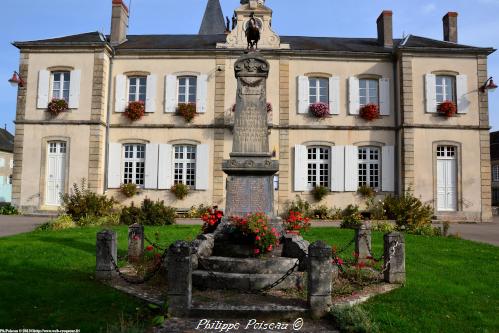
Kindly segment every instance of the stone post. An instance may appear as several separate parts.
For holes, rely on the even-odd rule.
[[[117,274],[117,273],[113,264],[112,261],[113,258],[115,263],[117,262],[117,235],[115,231],[105,230],[98,233],[96,239],[96,280],[109,280]]]
[[[313,318],[319,318],[326,315],[332,303],[331,293],[332,293],[332,248],[322,241],[318,241],[309,246],[308,285],[308,303]]]
[[[167,263],[168,281],[167,285],[168,291],[168,310],[170,315],[178,317],[183,317],[188,315],[191,306],[192,290],[192,275],[191,256],[192,252],[190,244],[184,241],[178,241],[169,247],[168,254]]]
[[[371,228],[364,224],[355,230],[355,251],[358,255],[358,262],[367,263],[369,257],[372,257],[372,254],[370,253],[371,245]]]
[[[139,262],[143,258],[144,250],[144,226],[136,223],[130,226],[128,230],[128,262],[132,263],[135,262]]]
[[[384,261],[387,266],[384,274],[384,278],[385,282],[390,283],[397,284],[401,284],[405,283],[406,278],[405,263],[405,242],[403,234],[398,232],[393,232],[384,235]],[[398,245],[395,247],[395,251],[392,256],[391,250],[398,241]]]

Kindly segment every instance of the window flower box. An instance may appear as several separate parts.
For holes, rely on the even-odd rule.
[[[56,116],[61,113],[65,112],[69,109],[68,104],[65,99],[59,99],[53,98],[49,103],[47,109],[48,112],[54,116]]]
[[[195,118],[196,114],[196,103],[179,103],[177,107],[177,114],[183,117],[186,122],[189,123]]]
[[[454,102],[447,100],[440,104],[437,109],[438,114],[448,118],[455,116],[457,112],[457,108]]]
[[[359,114],[361,118],[367,121],[372,121],[380,118],[379,106],[376,104],[371,103],[363,106],[360,110]]]
[[[134,102],[129,102],[129,103],[126,109],[125,108],[124,116],[128,118],[129,120],[134,121],[140,120],[145,114],[145,103],[142,101],[132,101]]]
[[[325,103],[321,102],[317,102],[310,105],[309,110],[312,115],[317,118],[325,118],[329,116],[329,105]]]

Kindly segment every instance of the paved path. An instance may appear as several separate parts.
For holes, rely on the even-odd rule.
[[[17,216],[0,216],[0,237],[2,237],[24,233],[34,230],[37,226],[46,222],[50,219],[46,217]]]
[[[499,217],[495,216],[493,222],[489,223],[469,224],[452,224],[450,228],[450,234],[458,234],[461,238],[465,239],[499,246]]]

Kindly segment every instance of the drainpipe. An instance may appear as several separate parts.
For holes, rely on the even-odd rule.
[[[106,128],[105,145],[105,169],[104,178],[105,176],[104,183],[104,193],[106,193],[108,189],[108,176],[109,154],[109,148],[110,122],[110,118],[112,111],[112,84],[113,66],[113,62],[115,54],[115,49],[110,45],[111,50],[110,63],[109,67],[108,78],[108,87],[107,110]]]
[[[400,139],[400,133],[401,129],[399,125],[401,125],[400,121],[401,117],[400,110],[401,112],[400,103],[400,95],[402,88],[403,90],[402,82],[398,82],[398,76],[397,67],[398,57],[394,52],[393,61],[393,74],[395,97],[394,95],[395,109],[394,113],[395,117],[395,167],[395,183],[396,194],[400,194],[401,174],[401,163],[402,149]]]

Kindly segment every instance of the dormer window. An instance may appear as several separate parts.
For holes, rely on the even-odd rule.
[[[52,99],[62,99],[69,103],[70,87],[70,71],[58,71],[56,72],[52,72]]]
[[[455,102],[456,98],[455,89],[456,81],[454,76],[444,75],[446,76],[440,75],[436,75],[436,96],[437,106],[445,101],[450,101]]]
[[[143,76],[139,76],[141,77],[129,77],[128,80],[129,84],[128,97],[128,101],[131,102],[141,101],[144,102],[146,101],[147,81],[147,77]]]

